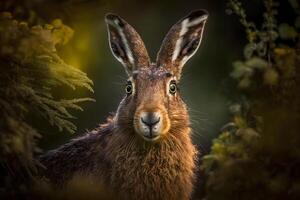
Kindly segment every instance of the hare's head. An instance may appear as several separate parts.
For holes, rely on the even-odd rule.
[[[204,28],[208,15],[206,11],[202,10],[198,10],[191,13],[182,19],[172,27],[165,38],[157,56],[156,63],[151,63],[146,49],[143,42],[137,32],[124,20],[117,15],[109,14],[105,17],[108,28],[110,49],[118,61],[122,63],[129,77],[125,89],[126,95],[120,104],[117,115],[117,125],[124,129],[133,130],[134,133],[140,136],[145,140],[150,141],[167,138],[169,134],[177,134],[181,129],[189,127],[189,119],[186,107],[180,96],[178,85],[181,76],[181,72],[184,65],[189,58],[194,55],[200,45]]]

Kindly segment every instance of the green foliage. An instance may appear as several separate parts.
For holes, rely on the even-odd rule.
[[[245,12],[240,1],[234,0],[229,0],[229,10],[237,15],[245,28],[247,37],[249,42],[245,47],[244,51],[245,59],[234,62],[231,77],[236,80],[239,91],[239,98],[244,101],[233,104],[230,108],[232,115],[232,120],[222,128],[222,133],[213,142],[211,152],[203,158],[202,168],[206,173],[205,192],[205,199],[300,199],[300,175],[299,171],[300,161],[300,153],[299,149],[300,143],[299,126],[300,116],[300,57],[298,48],[300,44],[299,23],[299,15],[293,25],[285,23],[277,24],[276,15],[278,11],[278,3],[271,0],[263,0],[264,8],[262,27],[258,29],[258,25],[247,21]],[[298,5],[295,1],[290,1],[295,10]]]
[[[72,133],[76,130],[76,126],[70,121],[75,117],[68,111],[71,109],[82,110],[78,103],[86,101],[91,101],[94,99],[88,98],[62,99],[56,96],[54,91],[65,85],[73,90],[79,87],[85,88],[92,92],[92,82],[85,73],[78,69],[65,63],[58,55],[56,48],[67,43],[73,34],[72,29],[62,23],[59,19],[55,20],[50,24],[30,26],[25,22],[21,22],[13,19],[11,14],[7,12],[0,13],[0,66],[1,70],[0,77],[0,109],[1,113],[0,124],[0,159],[1,164],[14,171],[18,168],[26,171],[30,177],[36,165],[32,154],[38,150],[35,141],[41,136],[38,132],[31,124],[28,119],[29,116],[42,117],[53,126],[57,126],[60,131],[65,130]]]

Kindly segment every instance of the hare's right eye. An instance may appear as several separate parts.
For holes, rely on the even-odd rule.
[[[131,94],[132,94],[133,89],[132,84],[131,82],[128,82],[125,87],[125,90],[128,95]]]
[[[169,88],[169,93],[173,95],[175,94],[177,90],[177,86],[175,81],[173,79],[170,83]]]

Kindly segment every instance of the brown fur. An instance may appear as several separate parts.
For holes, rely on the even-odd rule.
[[[159,53],[157,64],[148,64],[148,55],[139,36],[130,25],[116,15],[108,15],[106,19],[109,30],[111,47],[114,55],[125,67],[134,91],[126,95],[119,105],[116,115],[109,118],[107,123],[81,137],[77,138],[57,149],[49,152],[41,157],[40,161],[46,167],[43,173],[55,186],[64,186],[75,177],[81,176],[92,177],[96,187],[102,185],[119,199],[135,200],[139,199],[148,200],[186,200],[191,198],[195,176],[195,163],[197,156],[197,151],[191,140],[191,131],[189,117],[186,106],[180,96],[180,90],[175,93],[170,93],[170,84],[174,81],[178,83],[182,66],[177,64],[182,59],[189,58],[196,50],[201,40],[204,25],[207,17],[203,10],[192,13],[177,23],[171,31],[177,31],[177,34],[167,34],[172,38],[166,39]],[[159,140],[146,141],[141,123],[141,113],[159,112],[160,122]],[[176,48],[180,54],[175,63],[171,63],[170,57]],[[177,40],[184,41],[184,45],[175,47]],[[190,25],[182,29],[184,19]],[[141,58],[135,55],[143,55]]]
[[[79,138],[73,140],[69,143],[57,149],[52,151],[41,157],[41,161],[47,168],[44,173],[51,181],[57,185],[62,185],[71,180],[75,174],[92,175],[101,181],[112,190],[114,194],[118,193],[123,199],[189,199],[191,194],[194,179],[195,161],[197,152],[191,141],[188,115],[184,104],[178,95],[172,102],[167,102],[168,106],[171,107],[168,114],[172,125],[166,136],[159,141],[152,144],[143,140],[134,131],[132,125],[134,118],[132,115],[134,108],[141,104],[146,103],[143,99],[147,98],[147,94],[142,94],[134,102],[125,97],[120,105],[117,115],[112,118],[109,118],[107,123]],[[143,81],[139,88],[142,90],[146,89],[151,90],[147,84],[154,86],[153,89],[165,86],[163,81],[157,81],[157,85],[143,79],[148,78],[154,74],[146,69],[140,73],[140,77],[136,81]],[[157,100],[166,98],[157,95]]]

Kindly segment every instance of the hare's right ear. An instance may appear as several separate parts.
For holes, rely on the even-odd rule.
[[[129,76],[130,76],[133,71],[140,67],[148,67],[150,64],[150,60],[147,51],[143,42],[139,35],[132,26],[131,26],[124,20],[118,16],[113,14],[107,14],[105,18],[108,30],[109,40],[110,47],[113,54],[119,62],[121,62]]]
[[[171,71],[179,80],[182,68],[186,61],[194,55],[200,45],[202,38],[204,28],[208,15],[207,11],[203,10],[197,10],[192,12],[178,22],[172,27],[168,33],[165,38],[158,54],[156,62],[158,67],[164,67]]]

